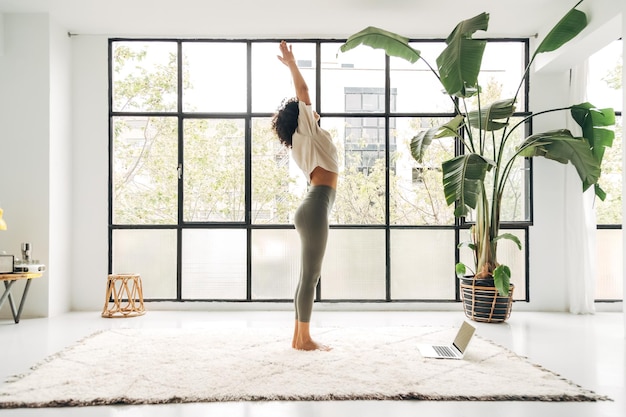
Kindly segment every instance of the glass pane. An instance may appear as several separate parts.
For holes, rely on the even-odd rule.
[[[299,280],[301,261],[299,234],[293,229],[281,229],[279,230],[252,230],[252,299],[293,299],[296,287]]]
[[[589,69],[587,95],[590,102],[601,108],[611,107],[616,111],[623,111],[622,87],[623,55],[622,42],[624,40],[620,39],[613,42],[594,54],[589,59]]]
[[[613,42],[594,54],[589,59],[589,69],[587,95],[590,102],[601,108],[611,107],[616,111],[623,111],[622,88],[623,40],[619,39]],[[604,201],[596,199],[595,204],[597,224],[623,224],[622,199],[623,167],[623,116],[616,117],[615,138],[611,148],[607,148],[603,158],[602,173],[599,184],[607,195]],[[596,285],[596,300],[623,300],[623,230],[617,229],[597,229]]]
[[[279,53],[279,43],[252,43],[252,72],[251,76],[252,112],[274,112],[279,106],[283,99],[295,97],[295,89],[288,68],[277,59]],[[314,43],[292,43],[293,51],[301,73],[305,80],[309,89],[309,94],[314,107],[316,107],[316,48]]]
[[[247,268],[246,231],[242,229],[231,230],[219,229],[204,230],[196,229],[188,229],[183,231],[182,251],[182,299],[235,299],[242,300],[246,299],[246,278]]]
[[[446,45],[442,42],[430,43],[410,43],[413,48],[421,52],[421,59],[412,64],[402,58],[390,57],[390,78],[392,93],[392,98],[395,94],[395,109],[393,104],[391,110],[403,113],[412,112],[425,112],[429,113],[452,112],[454,108],[452,100],[446,94],[437,78],[424,62],[425,59],[432,68],[436,68],[436,59]]]
[[[190,222],[243,222],[245,218],[245,141],[245,121],[240,119],[185,119],[184,127],[184,220]]]
[[[257,224],[291,224],[296,210],[306,191],[307,187],[306,179],[302,172],[291,158],[288,149],[281,144],[271,128],[271,119],[253,119],[252,140],[252,203],[251,222]]]
[[[508,99],[514,97],[521,82],[525,66],[525,44],[521,42],[497,41],[488,42],[484,52],[481,70],[479,77],[479,84],[481,88],[481,102],[485,105],[501,99]],[[524,86],[522,85],[517,96],[516,107],[517,111],[524,111],[525,107]]]
[[[385,224],[385,197],[386,193],[385,182],[385,124],[383,118],[333,118],[325,117],[321,119],[321,126],[330,132],[338,147],[341,174],[339,180],[336,198],[331,216],[331,222],[338,224]],[[367,128],[358,128],[358,126],[367,126]]]
[[[176,281],[177,271],[176,265],[177,253],[177,230],[161,230],[113,230],[112,254],[112,273],[137,273],[141,275],[144,299],[177,299]]]
[[[385,83],[385,58],[384,51],[366,47],[354,49],[345,53],[338,52],[339,43],[322,43],[321,48],[321,82],[323,86],[323,92],[320,110],[324,112],[353,112],[359,109],[351,107],[353,97],[349,97],[350,90],[355,88],[360,89],[373,88],[379,90],[384,89]],[[358,111],[372,111],[377,109],[364,108]],[[370,100],[369,104],[370,108],[372,104]]]
[[[391,252],[391,298],[395,300],[454,300],[456,292],[455,281],[455,252],[454,248],[455,240],[454,230],[443,230],[406,229],[402,230],[392,230],[390,246]]]
[[[600,229],[597,231],[596,288],[596,294],[595,298],[601,300],[623,300],[623,260],[624,256],[623,243],[623,230],[619,229]]]
[[[323,300],[338,299],[358,299],[385,300],[385,230],[351,230],[330,229],[328,244],[322,269],[321,288],[321,296]]]
[[[183,110],[187,112],[244,112],[247,107],[247,49],[245,43],[183,42]]]
[[[616,117],[615,138],[612,147],[606,149],[603,159],[601,176],[599,184],[606,193],[606,197],[604,201],[596,199],[594,204],[596,209],[597,224],[623,224],[622,203],[622,189],[623,177],[622,173],[623,121],[622,117]]]
[[[516,157],[506,183],[501,206],[501,221],[530,221],[530,192],[528,189],[530,186],[530,165],[527,159],[520,157]],[[512,133],[508,140],[509,141],[503,154],[506,162],[512,157],[518,146],[523,141],[526,136],[525,126],[520,126]],[[509,126],[514,126],[520,122],[521,118],[510,118]],[[487,149],[491,149],[488,145]]]
[[[112,59],[113,111],[122,112],[129,112],[144,111],[148,112],[165,111],[175,111],[177,107],[177,44],[173,42],[113,42],[112,47]]]
[[[514,242],[504,239],[498,241],[497,257],[500,264],[507,265],[511,271],[511,283],[515,284],[514,297],[515,300],[524,300],[526,296],[526,260],[528,256],[528,249],[526,245],[525,230],[501,229],[499,233],[510,233],[518,237],[522,245],[521,251]],[[460,261],[466,264],[473,271],[475,267],[473,259],[473,253],[465,246],[460,249]],[[460,230],[460,239],[461,243],[470,241],[468,230]]]
[[[113,220],[113,224],[177,224],[177,162],[178,158],[177,133],[177,119],[164,117],[138,117],[119,117],[113,118]]]
[[[528,160],[522,157],[515,157],[510,173],[504,187],[503,197],[501,203],[501,222],[530,221],[530,192],[528,188],[530,187],[530,165]],[[510,135],[502,154],[502,166],[505,166],[514,155],[518,147],[523,141],[526,136],[525,126],[520,126],[512,132],[509,131]],[[494,177],[497,171],[493,169],[487,172],[485,182],[489,197],[491,199]],[[489,156],[493,155],[493,142],[489,133],[489,139],[484,141],[486,150],[483,154]],[[522,119],[513,117],[509,122],[509,126],[515,126]],[[496,146],[500,147],[501,134],[495,134]],[[467,218],[468,221],[474,221],[474,214],[472,211]],[[478,137],[477,130],[474,130],[474,138]],[[476,147],[478,143],[476,139],[474,143]]]
[[[441,166],[442,162],[454,156],[454,138],[444,138],[434,139],[426,151],[422,163],[416,162],[410,154],[410,140],[420,131],[438,125],[444,124],[448,119],[421,117],[423,118],[394,118],[390,121],[396,125],[396,129],[392,130],[392,136],[397,138],[397,147],[393,145],[390,151],[390,224],[407,225],[449,225],[454,224],[454,208],[447,205],[443,191]]]
[[[510,221],[530,221],[530,193],[528,189],[530,182],[529,176],[530,174],[530,166],[528,160],[520,157],[515,159],[504,192],[501,204],[501,221],[505,222]]]

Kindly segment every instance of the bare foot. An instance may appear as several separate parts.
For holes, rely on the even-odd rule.
[[[309,328],[310,326],[308,322],[301,322],[297,320],[295,322],[294,334],[292,342],[292,348],[299,350],[311,351],[318,350],[325,351],[329,351],[332,349],[330,347],[313,341],[310,335]]]
[[[312,340],[302,342],[293,344],[294,349],[308,351],[320,350],[321,351],[328,351],[332,350],[332,348],[326,345],[320,344]]]

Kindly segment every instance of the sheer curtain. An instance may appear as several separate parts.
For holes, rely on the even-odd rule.
[[[593,314],[595,310],[596,234],[596,215],[594,207],[595,195],[593,187],[582,193],[581,182],[573,166],[568,164],[564,182],[565,194],[564,208],[565,234],[565,268],[569,306],[569,312],[576,314]],[[586,61],[570,71],[570,103],[575,104],[585,102],[587,98],[586,90],[587,86],[588,65]],[[567,126],[575,137],[582,134],[580,127],[569,117]]]

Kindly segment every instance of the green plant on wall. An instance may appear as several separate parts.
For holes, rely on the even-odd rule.
[[[436,59],[436,67],[427,62],[419,51],[409,46],[409,38],[375,27],[369,27],[349,37],[339,50],[345,52],[362,45],[384,50],[387,55],[401,58],[413,63],[423,59],[454,104],[456,116],[448,123],[418,132],[411,142],[411,154],[416,161],[420,162],[433,141],[445,137],[455,137],[460,143],[464,152],[442,163],[444,193],[447,204],[455,206],[454,213],[456,217],[466,217],[474,209],[475,222],[471,228],[471,242],[464,244],[472,250],[474,257],[474,279],[493,279],[500,295],[508,295],[511,274],[509,267],[497,261],[497,243],[503,239],[512,240],[521,250],[521,241],[511,233],[500,233],[501,207],[503,195],[516,158],[540,156],[564,164],[571,163],[576,169],[584,190],[594,186],[596,196],[603,200],[606,194],[598,184],[605,147],[613,146],[615,115],[613,109],[599,109],[589,103],[582,103],[535,113],[518,121],[512,121],[519,92],[537,55],[556,50],[577,36],[587,25],[587,15],[576,8],[582,1],[568,12],[547,35],[532,55],[513,97],[486,103],[481,100],[481,86],[477,83],[487,40],[472,38],[477,31],[488,31],[489,13],[483,13],[459,23],[445,41],[447,46]],[[567,111],[582,130],[582,136],[576,136],[566,128],[533,134],[516,141],[513,133],[537,116],[558,111]],[[455,270],[460,277],[468,274],[468,266],[458,263]],[[471,111],[467,101],[471,98],[476,104]]]

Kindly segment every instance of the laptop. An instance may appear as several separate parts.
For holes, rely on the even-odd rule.
[[[464,321],[458,331],[452,344],[435,345],[421,344],[417,346],[422,356],[427,358],[450,359],[462,359],[464,356],[467,348],[475,332],[476,328],[466,321]]]

